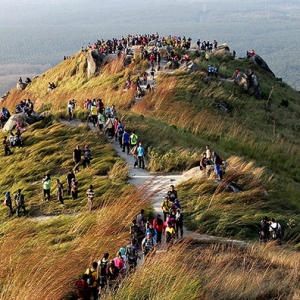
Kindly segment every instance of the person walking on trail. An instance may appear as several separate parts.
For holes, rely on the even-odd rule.
[[[51,182],[50,176],[51,175],[47,174],[42,181],[43,185],[43,201],[49,201],[50,200],[50,196]],[[47,200],[46,199],[47,197]]]
[[[22,208],[25,216],[26,212],[24,196],[21,192],[21,189],[18,189],[17,195],[16,193],[14,200],[15,198],[16,212],[16,216],[19,217],[21,208]]]
[[[183,238],[183,215],[180,209],[181,208],[177,208],[176,210],[175,219],[175,227],[176,235],[177,239],[179,236],[179,232],[180,234],[180,238]]]
[[[68,186],[67,194],[70,195],[71,193],[71,187],[72,179],[75,179],[75,175],[73,169],[69,169],[69,171],[66,177]]]
[[[10,149],[10,144],[8,138],[7,140],[7,136],[4,136],[3,140],[4,152],[4,156],[7,156],[12,154],[12,151]]]
[[[88,200],[87,204],[88,202],[89,211],[91,211],[92,210],[93,202],[95,194],[93,187],[93,185],[90,185],[89,189],[86,191],[86,195],[87,195]]]
[[[222,173],[221,166],[223,161],[221,157],[215,152],[213,150],[212,154],[212,158],[214,165],[215,172],[216,178],[219,182],[220,181],[222,180]]]
[[[138,146],[136,145],[131,149],[130,154],[132,154],[134,159],[134,168],[138,167],[138,154],[137,150]]]
[[[166,220],[169,214],[170,208],[172,207],[172,203],[169,201],[169,197],[167,195],[165,198],[164,196],[164,200],[161,204],[161,207],[163,212],[164,218],[164,222],[166,222]]]
[[[138,161],[138,168],[140,168],[144,169],[145,167],[144,157],[145,153],[144,147],[143,147],[141,142],[140,141],[138,148],[137,147]]]
[[[140,231],[144,233],[145,231],[145,224],[144,209],[141,209],[140,213],[137,216],[137,225]]]
[[[56,193],[58,201],[62,204],[64,204],[63,195],[64,194],[63,190],[63,186],[59,179],[57,179],[56,182],[57,183],[56,186],[57,190],[56,188]]]
[[[109,257],[109,253],[105,253],[102,259],[98,261],[98,275],[99,289],[98,296],[99,300],[104,291],[107,285],[107,268],[109,264],[108,257]]]
[[[83,167],[85,168],[90,166],[91,158],[91,150],[90,150],[88,145],[86,145],[84,146],[83,155]]]
[[[131,154],[130,153],[130,135],[125,128],[124,131],[122,138],[122,143],[123,149],[122,147],[122,152],[125,152],[125,149],[126,147],[127,155]]]
[[[120,276],[119,269],[114,265],[114,261],[112,260],[111,260],[107,268],[107,281],[109,289],[110,294],[114,294],[117,290],[119,286],[119,281],[121,277]]]
[[[8,217],[11,217],[13,214],[12,201],[11,196],[9,191],[8,190],[5,194],[5,196],[4,205],[8,207],[9,209],[9,213]]]
[[[74,107],[72,101],[69,101],[68,106],[69,121],[71,121],[73,118],[73,111]]]
[[[174,200],[178,198],[177,193],[177,192],[174,187],[174,185],[171,185],[169,190],[167,194],[169,198],[169,200],[173,203],[176,201]]]
[[[98,115],[98,124],[99,130],[102,134],[103,130],[106,120],[104,114],[100,113]]]
[[[280,224],[273,218],[272,218],[270,222],[269,230],[270,232],[270,236],[272,240],[274,240],[278,239],[280,242],[282,235],[282,229]]]
[[[121,123],[123,122],[119,121],[117,128],[118,138],[120,147],[122,148],[122,140],[125,127],[124,124]]]
[[[92,123],[93,123],[94,127],[96,126],[97,122],[98,108],[94,105],[92,105],[91,108],[90,114],[88,118],[89,120],[89,117]]]
[[[90,300],[89,290],[89,286],[87,282],[88,276],[89,275],[85,274],[82,277],[82,279],[80,279],[75,282],[75,286],[77,290],[77,294],[78,300]]]
[[[134,130],[130,136],[130,143],[131,149],[132,149],[137,146],[138,141],[138,137],[135,133]]]
[[[89,298],[88,298],[89,300],[91,296],[93,296],[93,300],[97,300],[98,298],[98,290],[97,288],[98,274],[97,272],[98,264],[97,262],[93,262],[91,267],[86,270],[85,274],[88,275],[87,284],[88,282],[89,290]]]
[[[175,229],[173,227],[171,222],[167,222],[167,226],[165,230],[165,240],[167,244],[173,244],[174,242],[174,241],[176,234]]]
[[[76,200],[78,197],[78,180],[77,182],[76,178],[72,178],[71,183],[71,192],[72,200]]]
[[[146,237],[143,239],[142,244],[142,251],[145,257],[151,253],[155,253],[157,244],[155,240],[152,236],[151,232],[148,232]]]
[[[75,165],[74,170],[75,174],[76,173],[79,171],[79,167],[81,160],[82,153],[79,145],[77,145],[73,152],[73,160]]]
[[[129,272],[135,269],[137,265],[137,261],[139,257],[138,254],[137,247],[136,249],[137,240],[134,238],[133,237],[130,244],[126,246],[126,260],[127,258]]]
[[[161,244],[162,240],[162,235],[164,231],[165,228],[164,223],[162,219],[160,214],[159,213],[153,221],[153,227],[156,231],[157,232],[157,236],[156,240],[157,244]]]

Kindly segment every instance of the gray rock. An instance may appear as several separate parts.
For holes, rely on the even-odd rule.
[[[274,76],[275,76],[275,75],[269,67],[268,65],[259,55],[255,54],[255,55],[251,57],[251,59],[254,63],[270,73]]]
[[[190,60],[187,64],[185,63],[184,63],[178,68],[181,70],[189,72],[187,73],[191,73],[197,71],[199,70],[197,69],[199,69],[197,64],[195,62],[191,61]]]
[[[87,61],[87,65],[88,65],[87,69],[88,73],[88,77],[94,76],[100,72],[102,66],[105,64],[106,60],[106,55],[95,49],[96,50],[93,50],[89,51]]]
[[[23,82],[18,82],[16,86],[16,88],[20,91],[24,90],[26,88],[27,84]]]
[[[27,121],[28,116],[24,114],[15,114],[11,116],[5,124],[3,128],[3,132],[4,131],[8,132],[13,130],[18,122],[20,122],[22,127],[26,127],[30,124]]]

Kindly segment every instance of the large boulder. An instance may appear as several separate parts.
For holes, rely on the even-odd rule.
[[[24,82],[18,82],[16,86],[16,88],[20,91],[24,90],[26,88],[27,84]]]
[[[259,55],[255,54],[255,55],[251,57],[251,59],[254,63],[270,73],[274,76],[275,76],[275,75],[269,67],[268,65]]]
[[[5,124],[3,128],[3,131],[9,132],[13,130],[18,122],[20,122],[22,127],[26,127],[29,125],[28,120],[28,116],[25,114],[19,113],[21,114],[15,114],[11,116]]]
[[[199,166],[192,168],[191,169],[187,171],[182,174],[182,181],[187,181],[191,179],[194,179],[207,178],[211,175],[209,174],[213,174],[214,166],[212,165],[207,165],[205,171],[200,170],[200,168]]]
[[[89,51],[87,61],[88,68],[87,66],[88,73],[88,77],[98,74],[105,62],[106,56],[106,55],[100,52],[100,51],[96,49],[94,50]]]
[[[191,73],[197,71],[199,70],[197,69],[199,69],[197,64],[195,62],[191,61],[190,60],[187,64],[185,63],[184,63],[178,68],[181,70],[189,72],[187,73]]]

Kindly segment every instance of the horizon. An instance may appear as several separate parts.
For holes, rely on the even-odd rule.
[[[7,91],[7,86],[14,87],[19,77],[32,77],[40,74],[55,66],[63,60],[63,56],[71,56],[89,43],[101,39],[116,38],[130,34],[144,34],[158,32],[162,37],[170,34],[190,36],[194,45],[199,37],[202,40],[212,40],[216,39],[220,44],[227,42],[231,50],[235,50],[238,57],[244,57],[247,50],[254,49],[267,63],[276,76],[295,88],[300,89],[298,80],[300,73],[297,50],[292,47],[294,41],[300,34],[299,22],[296,15],[300,8],[300,4],[295,1],[266,1],[262,3],[256,0],[250,4],[246,4],[240,0],[190,1],[186,3],[182,0],[144,1],[131,0],[129,4],[118,0],[100,4],[94,0],[83,1],[79,0],[73,0],[71,6],[67,0],[56,0],[35,2],[28,0],[12,1],[4,0],[0,14],[0,25],[2,29],[0,53],[0,94]]]

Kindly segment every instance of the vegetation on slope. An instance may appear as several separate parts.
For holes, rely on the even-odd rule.
[[[286,230],[286,239],[297,246],[299,242],[299,164],[297,160],[299,149],[297,118],[300,110],[297,92],[246,61],[219,60],[215,57],[213,62],[219,66],[221,76],[232,76],[236,68],[243,70],[251,67],[259,77],[262,89],[263,99],[259,100],[242,92],[240,88],[231,82],[213,80],[207,81],[201,72],[189,74],[177,71],[172,74],[161,74],[157,80],[157,89],[131,108],[134,91],[124,91],[126,75],[138,76],[146,68],[146,64],[138,60],[123,71],[121,59],[114,61],[105,67],[100,75],[88,79],[86,73],[86,53],[78,53],[33,81],[23,92],[13,90],[4,104],[12,110],[21,99],[31,98],[39,111],[47,110],[55,116],[65,117],[68,100],[74,98],[78,101],[75,116],[84,119],[87,113],[83,108],[84,99],[101,97],[106,105],[115,104],[121,117],[128,128],[135,129],[148,151],[149,167],[152,172],[182,171],[196,164],[207,143],[231,163],[226,179],[233,180],[243,187],[243,192],[236,194],[223,190],[224,181],[218,189],[212,181],[202,180],[193,180],[179,186],[179,193],[189,226],[204,233],[243,238],[254,238],[257,232],[257,224],[264,215],[275,216],[284,226],[291,217],[296,225],[292,230]],[[114,251],[128,242],[128,227],[132,217],[144,204],[131,188],[125,185],[126,169],[101,136],[96,135],[83,126],[76,128],[61,124],[52,119],[47,119],[30,127],[24,135],[25,148],[16,150],[12,157],[0,159],[1,168],[0,183],[3,189],[14,191],[22,187],[30,213],[28,218],[3,221],[1,232],[1,250],[5,255],[1,276],[2,298],[27,299],[53,298],[58,300],[73,290],[73,282],[89,264],[107,250]],[[277,267],[286,274],[286,279],[296,278],[299,274],[288,275],[292,267],[298,263],[293,254],[282,251],[278,258],[278,249],[273,250],[268,248],[238,250],[216,246],[191,249],[189,245],[183,245],[164,255],[160,255],[149,261],[123,285],[116,298],[125,299],[159,298],[158,291],[164,295],[169,292],[169,285],[163,284],[165,280],[180,294],[188,294],[190,299],[207,299],[218,298],[226,291],[225,299],[257,299],[283,297],[290,300],[299,293],[295,285],[280,290]],[[72,151],[78,143],[91,145],[94,158],[91,168],[78,173],[81,195],[77,201],[67,201],[65,206],[59,206],[57,202],[41,203],[41,178],[51,170],[52,177],[64,180],[67,171],[72,165]],[[86,199],[82,196],[91,182],[96,188],[96,210],[88,214],[85,207]],[[29,217],[41,214],[64,214],[54,219],[38,223]],[[215,108],[215,102],[226,102],[233,110],[227,114]],[[196,53],[198,65],[205,71],[208,64],[201,55]],[[48,83],[53,81],[59,86],[50,93],[46,93]],[[171,274],[152,271],[157,269],[168,270],[171,262],[175,262]],[[261,291],[257,287],[265,278],[271,278]],[[232,285],[232,275],[236,278],[237,286],[244,282],[243,289]],[[7,212],[3,206],[0,211],[3,220]],[[178,284],[181,279],[188,283],[184,287]],[[288,101],[288,107],[282,105],[282,100]],[[262,272],[267,268],[271,269],[271,273]],[[175,293],[168,298],[176,299]],[[132,206],[136,209],[131,216]]]

